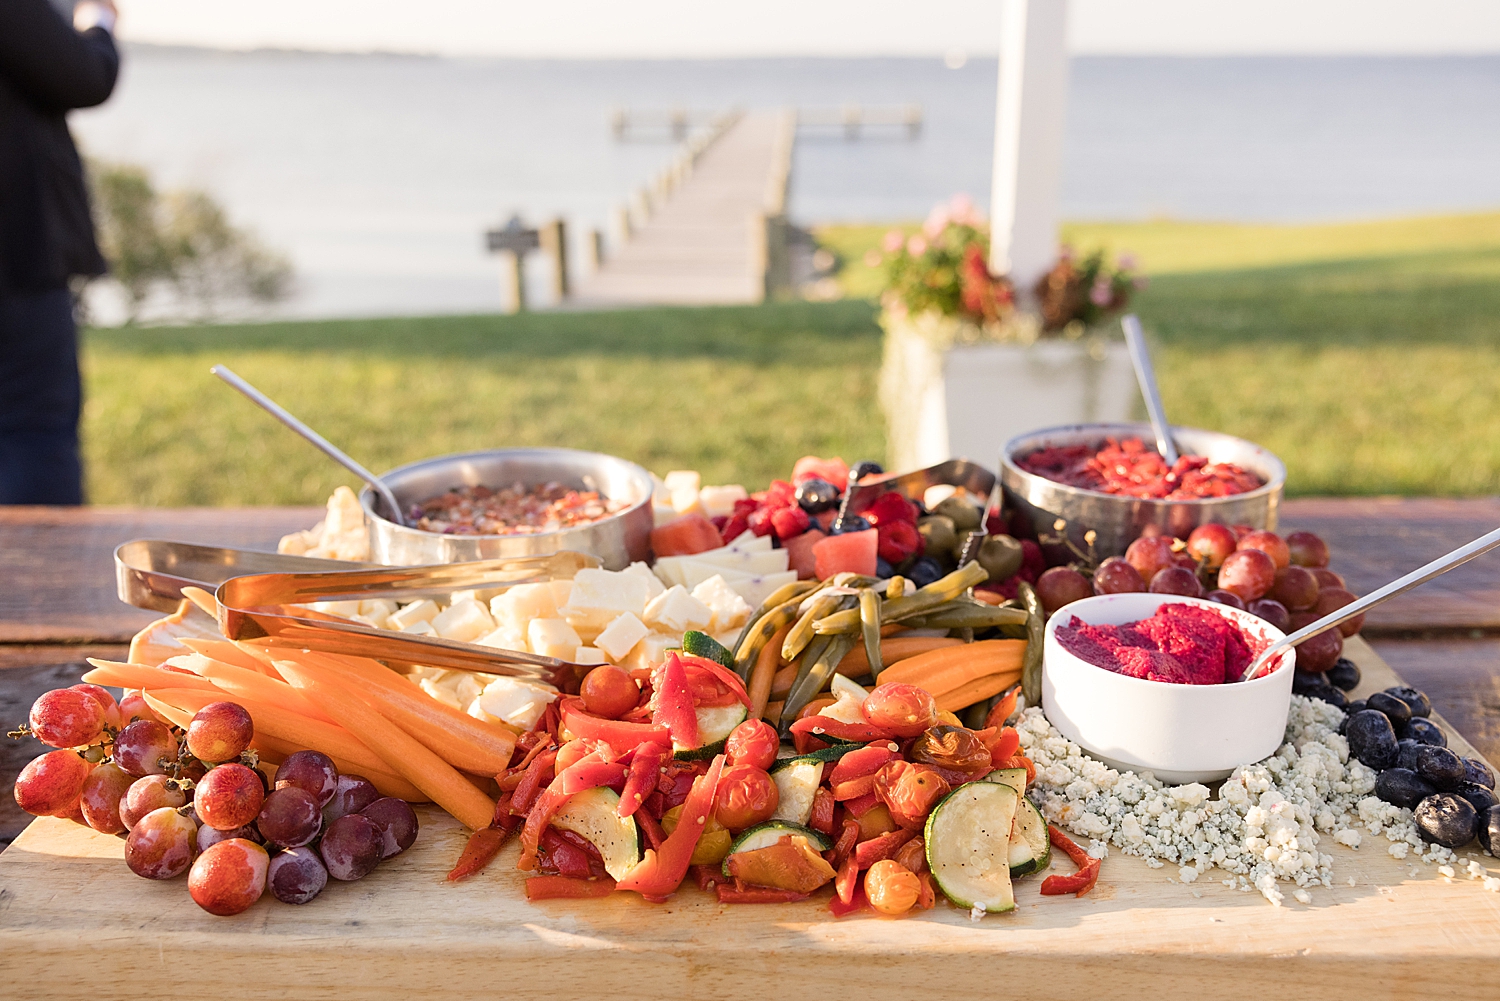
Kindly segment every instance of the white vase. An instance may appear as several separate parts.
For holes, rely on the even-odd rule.
[[[879,391],[888,426],[888,457],[891,469],[903,471],[927,466],[954,457],[965,457],[997,471],[1002,445],[1017,434],[1057,425],[1131,420],[1140,404],[1133,370],[1125,343],[1092,334],[1076,339],[1040,339],[1028,345],[977,341],[979,329],[950,318],[928,315],[884,320],[886,335]]]

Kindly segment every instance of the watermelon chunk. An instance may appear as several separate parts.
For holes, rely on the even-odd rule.
[[[828,536],[817,529],[811,529],[788,540],[782,540],[789,557],[789,568],[797,571],[799,579],[813,579],[816,574],[816,562],[813,552],[814,545]]]
[[[872,576],[876,574],[878,542],[878,532],[874,528],[863,531],[830,536],[816,542],[812,548],[815,564],[815,573],[818,578],[824,580],[839,572],[849,572]]]
[[[840,458],[836,457],[825,459],[809,455],[799,459],[793,466],[792,483],[799,484],[809,478],[820,478],[843,490],[847,483],[850,467]]]
[[[719,531],[708,518],[701,514],[691,513],[652,529],[650,537],[651,545],[656,557],[690,555],[722,547],[725,543]]]

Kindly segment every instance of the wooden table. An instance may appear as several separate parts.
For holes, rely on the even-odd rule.
[[[1461,877],[1450,885],[1429,867],[1391,859],[1382,838],[1370,838],[1362,851],[1320,844],[1335,860],[1336,886],[1313,890],[1313,904],[1271,908],[1258,894],[1230,891],[1208,875],[1191,886],[1113,851],[1098,889],[1084,899],[1037,897],[1034,880],[1022,885],[1019,911],[975,924],[945,904],[915,920],[828,919],[820,904],[732,909],[690,890],[659,909],[628,898],[528,905],[507,859],[466,885],[442,881],[464,837],[454,822],[425,807],[419,844],[360,883],[333,885],[313,904],[297,909],[266,899],[237,919],[214,919],[193,906],[181,881],[151,883],[132,876],[120,860],[120,842],[56,819],[37,820],[0,858],[0,976],[38,998],[98,993],[102,968],[114,996],[156,996],[173,978],[206,976],[241,997],[409,997],[416,993],[472,997],[542,992],[548,997],[693,998],[803,994],[904,998],[929,990],[1067,998],[1242,994],[1268,987],[1305,997],[1404,998],[1434,990],[1491,996],[1500,948],[1500,897]],[[249,545],[316,521],[317,510],[256,511],[231,532],[241,512],[159,511],[6,512],[0,508],[0,566],[15,583],[0,605],[0,686],[40,670],[65,675],[87,644],[119,644],[145,616],[112,607],[108,553],[115,542],[144,534]],[[1464,596],[1500,593],[1500,559],[1471,565],[1463,592],[1416,592],[1387,606],[1350,650],[1365,670],[1364,692],[1396,683],[1379,650],[1455,724],[1454,747],[1500,759],[1500,639],[1490,638],[1492,608]],[[1494,526],[1500,510],[1492,501],[1316,501],[1290,502],[1283,525],[1324,533],[1355,590],[1366,590]],[[1495,859],[1480,858],[1491,875],[1500,875]]]

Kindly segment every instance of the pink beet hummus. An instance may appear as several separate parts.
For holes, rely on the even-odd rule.
[[[1152,617],[1123,625],[1089,625],[1073,615],[1069,624],[1056,630],[1056,637],[1064,649],[1093,665],[1128,676],[1165,683],[1208,685],[1237,681],[1254,656],[1266,645],[1266,641],[1248,636],[1235,623],[1210,609],[1188,604],[1163,604]]]

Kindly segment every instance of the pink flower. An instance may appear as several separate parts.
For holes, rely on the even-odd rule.
[[[1136,269],[1138,262],[1135,256],[1127,251],[1119,255],[1117,261],[1119,270],[1131,271]]]
[[[882,241],[882,249],[888,253],[893,253],[900,250],[905,240],[904,235],[898,230],[893,229],[886,234]]]
[[[954,196],[950,201],[948,208],[948,213],[953,222],[963,225],[977,226],[981,221],[971,198],[966,194],[961,193]]]
[[[1102,308],[1107,307],[1113,299],[1111,285],[1107,279],[1101,278],[1095,281],[1090,291],[1090,299],[1093,304]]]
[[[922,229],[928,238],[935,239],[948,225],[950,221],[946,209],[940,205],[933,208],[923,225]]]
[[[926,239],[919,235],[914,235],[906,241],[906,247],[908,254],[914,257],[918,257],[924,254],[928,248],[928,244]]]

